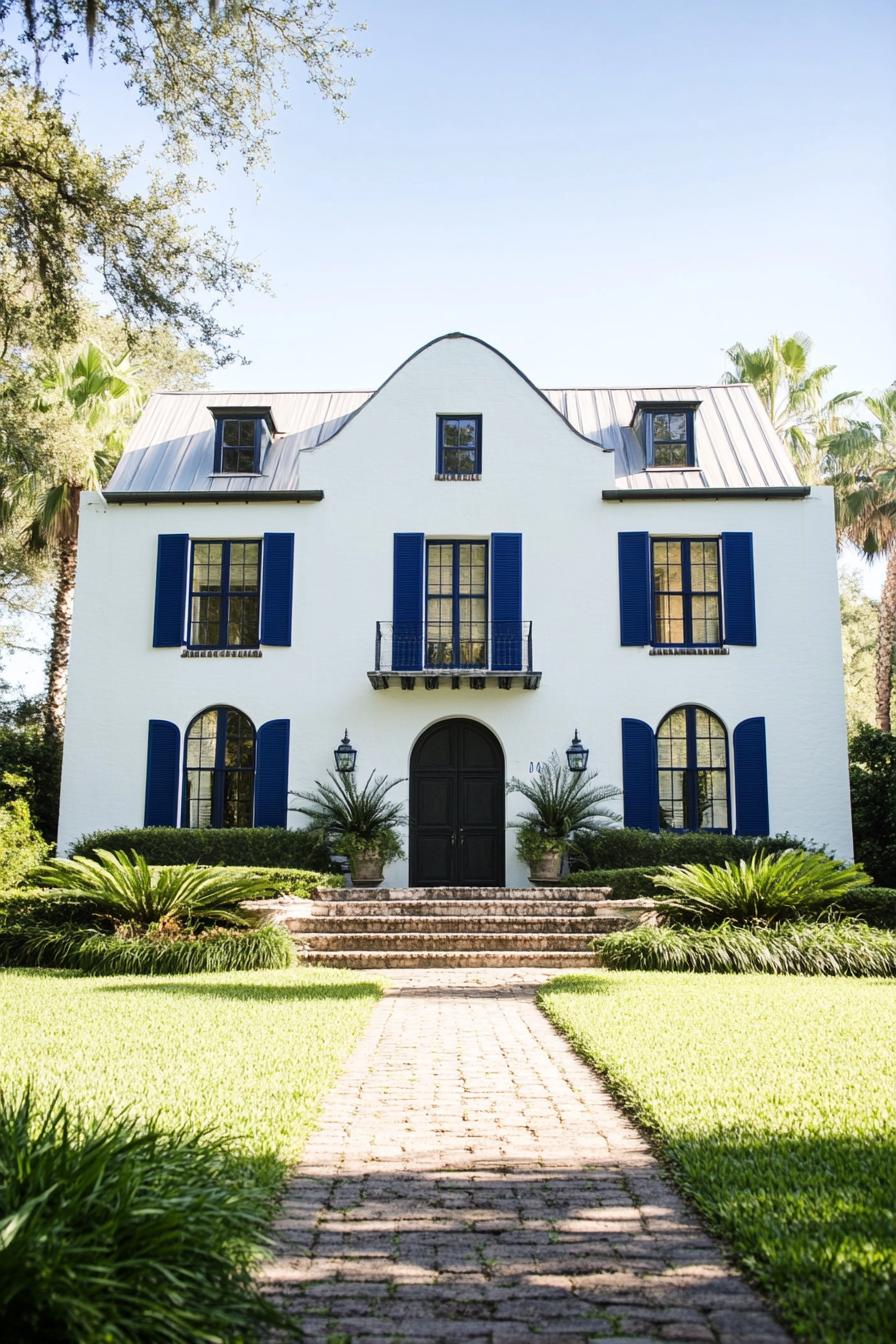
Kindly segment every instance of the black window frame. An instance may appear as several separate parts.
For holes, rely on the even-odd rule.
[[[217,415],[215,419],[215,438],[214,473],[219,474],[236,476],[260,474],[262,451],[265,439],[266,424],[262,416],[234,414]],[[224,446],[224,428],[229,423],[236,423],[242,426],[248,424],[253,426],[252,463],[251,467],[239,466],[231,467],[225,466],[225,453],[232,451],[241,453],[244,449],[242,444],[234,448]]]
[[[488,540],[473,539],[427,538],[425,546],[424,610],[424,669],[452,667],[487,670],[489,663],[489,612],[490,594],[489,575],[490,545]],[[430,631],[429,600],[443,601],[450,599],[452,606],[452,663],[429,662]],[[459,660],[460,651],[465,638],[472,643],[472,635],[464,635],[463,624],[460,617],[460,603],[464,600],[483,602],[483,658],[481,662],[463,662]],[[461,592],[460,585],[461,551],[462,546],[483,546],[484,587],[482,592]],[[452,589],[450,594],[430,591],[430,552],[433,547],[452,547]]]
[[[191,538],[190,554],[187,619],[187,647],[194,650],[237,649],[256,649],[260,647],[261,597],[263,550],[262,538]],[[231,549],[233,545],[254,545],[258,549],[256,597],[258,607],[255,638],[253,642],[234,644],[229,643],[230,601],[233,596],[253,596],[253,590],[233,589],[230,582],[231,560]],[[218,546],[222,547],[220,590],[198,592],[194,586],[195,554],[197,546]],[[195,642],[193,638],[193,605],[196,598],[220,597],[219,628],[219,639],[213,644]]]
[[[727,728],[719,716],[703,705],[686,704],[676,706],[663,716],[658,725],[655,736],[657,745],[657,780],[660,814],[660,829],[678,833],[703,833],[732,834],[731,783],[731,748]],[[720,727],[725,746],[725,788],[724,793],[727,823],[724,827],[705,827],[697,825],[672,826],[663,824],[662,814],[664,792],[662,786],[664,774],[672,775],[683,772],[685,777],[685,791],[683,799],[684,821],[700,817],[699,798],[700,792],[699,775],[717,772],[721,767],[711,765],[703,766],[697,765],[697,746],[696,717],[698,712],[705,714]],[[660,765],[660,738],[663,727],[678,712],[685,712],[686,763],[684,767],[672,765],[666,766]]]
[[[659,648],[721,648],[724,644],[724,612],[722,588],[721,541],[720,536],[650,536],[650,549],[651,638],[653,646]],[[682,588],[663,590],[667,596],[682,596],[683,641],[666,641],[659,638],[659,623],[657,613],[657,590],[655,579],[654,549],[656,545],[681,545]],[[690,548],[693,543],[704,545],[713,543],[716,547],[717,588],[713,590],[708,589],[694,590],[691,581],[691,557]],[[719,637],[717,641],[694,641],[693,636],[693,597],[706,598],[714,597],[718,604]]]
[[[191,720],[184,738],[182,789],[181,827],[188,829],[219,829],[228,828],[225,818],[228,776],[239,774],[251,777],[249,788],[249,821],[237,820],[233,827],[254,826],[254,790],[257,767],[257,730],[252,720],[242,711],[231,705],[212,705],[201,711]],[[215,760],[212,766],[189,766],[189,751],[191,732],[211,712],[217,715],[215,731]],[[251,729],[252,766],[228,765],[226,759],[229,725],[226,717],[231,714],[238,715]],[[211,801],[211,819],[208,826],[192,826],[190,820],[190,774],[212,774]]]
[[[474,478],[482,474],[482,413],[439,413],[437,417],[436,448],[436,474],[442,476],[459,477],[463,479]],[[474,442],[475,466],[471,472],[458,472],[448,470],[445,465],[445,453],[446,447],[450,450],[455,448],[455,445],[444,445],[444,428],[446,424],[458,421],[473,421],[475,428],[475,438]]]

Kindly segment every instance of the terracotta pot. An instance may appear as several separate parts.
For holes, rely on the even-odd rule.
[[[378,853],[374,849],[360,852],[350,858],[350,866],[352,881],[355,886],[377,886],[383,881],[383,863]]]
[[[556,882],[561,874],[563,855],[562,849],[549,849],[539,858],[530,862],[530,881],[537,883],[549,883]]]

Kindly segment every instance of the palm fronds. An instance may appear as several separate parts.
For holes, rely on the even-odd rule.
[[[806,915],[817,915],[859,888],[870,885],[871,879],[860,866],[843,864],[824,854],[791,849],[773,855],[759,851],[748,860],[731,861],[719,866],[692,864],[664,868],[650,879],[658,889],[656,897],[659,911],[667,922],[702,925],[716,925],[728,920],[740,925],[757,924],[771,925]]]
[[[245,924],[245,919],[239,912],[239,903],[273,894],[269,878],[200,867],[195,864],[153,870],[139,853],[97,849],[95,859],[82,856],[51,861],[33,876],[36,884],[53,889],[68,898],[89,898],[94,914],[109,916],[118,922],[135,924],[143,928],[165,921],[191,926],[201,923]]]
[[[390,857],[397,857],[400,851],[394,829],[406,824],[407,816],[402,802],[388,800],[387,795],[404,780],[371,773],[360,787],[351,773],[338,775],[331,771],[326,774],[330,783],[317,781],[311,791],[292,793],[303,805],[292,808],[308,818],[311,831],[318,833],[330,843],[339,843],[348,850],[363,848],[375,849],[385,856],[387,850]]]
[[[515,829],[536,831],[547,841],[563,847],[576,832],[595,831],[620,820],[619,815],[603,805],[608,801],[621,795],[621,790],[612,785],[599,785],[597,772],[571,772],[555,750],[532,779],[511,778],[506,785],[507,794],[520,793],[531,806],[511,824]]]

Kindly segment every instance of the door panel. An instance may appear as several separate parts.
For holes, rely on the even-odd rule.
[[[460,718],[436,725],[417,742],[412,756],[410,774],[410,882],[412,886],[482,885],[499,886],[504,883],[504,762],[500,744],[486,727]]]

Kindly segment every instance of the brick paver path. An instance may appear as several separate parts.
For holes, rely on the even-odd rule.
[[[514,1344],[605,1340],[785,1344],[788,1338],[670,1188],[644,1142],[596,1077],[548,1023],[534,1003],[534,987],[549,973],[529,970],[389,971],[392,989],[376,1009],[288,1188],[278,1228],[277,1256],[264,1275],[269,1290],[300,1318],[306,1339],[324,1344]]]

